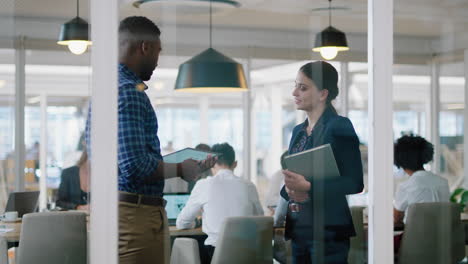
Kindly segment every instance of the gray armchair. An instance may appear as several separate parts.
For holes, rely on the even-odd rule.
[[[358,264],[367,263],[367,253],[365,232],[364,230],[363,211],[366,207],[356,206],[350,208],[354,226],[356,232],[356,236],[350,238],[350,249],[348,257],[348,262],[351,264]]]
[[[273,231],[273,217],[255,216],[252,217],[233,217],[227,218],[220,232],[213,258],[211,263],[214,264],[233,264],[242,263],[247,264],[251,263],[254,264],[273,263],[273,257],[272,241]]]
[[[465,254],[464,235],[463,225],[460,219],[460,208],[457,204],[449,203],[421,203],[410,205],[408,211],[407,220],[399,254],[399,264],[453,264],[457,263],[463,259]]]
[[[18,251],[18,264],[87,264],[87,241],[86,214],[83,212],[48,212],[46,213],[33,213],[24,215],[23,220]]]

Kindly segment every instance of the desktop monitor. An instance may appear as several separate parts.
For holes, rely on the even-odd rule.
[[[18,217],[22,217],[25,214],[34,212],[37,210],[39,194],[39,191],[32,191],[30,192],[16,192],[10,193],[6,207],[4,212],[13,211],[18,211]]]
[[[165,193],[163,198],[167,201],[166,207],[165,207],[167,214],[169,225],[175,225],[176,221],[177,218],[179,214],[185,206],[191,194],[187,193]]]

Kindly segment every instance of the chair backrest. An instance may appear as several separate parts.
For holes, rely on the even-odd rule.
[[[216,247],[211,264],[217,264],[221,263],[226,264],[244,263],[246,264],[253,263],[257,264],[272,263],[273,259],[272,241],[273,233],[273,217],[255,216],[249,217],[230,217],[225,220],[218,238]]]
[[[87,260],[87,241],[86,214],[83,212],[49,212],[45,213],[33,213],[24,215],[23,220],[18,253],[18,264],[28,264],[32,263],[39,264],[86,264]]]
[[[200,258],[198,244],[197,240],[190,238],[175,238],[173,246],[171,255],[170,264],[200,264]]]
[[[464,235],[464,228],[460,219],[460,208],[457,204],[451,203],[420,203],[410,205],[408,209],[408,213],[399,254],[399,264],[417,264],[421,263],[428,264],[432,263],[437,264],[458,263],[465,256]]]
[[[348,257],[348,262],[351,264],[357,264],[366,263],[367,252],[366,251],[364,224],[363,211],[366,207],[358,206],[354,206],[350,208],[350,209],[353,222],[356,233],[356,236],[350,238],[350,249]]]

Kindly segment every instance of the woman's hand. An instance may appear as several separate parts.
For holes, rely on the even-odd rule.
[[[296,192],[308,192],[311,188],[311,183],[306,180],[305,177],[299,174],[292,172],[288,170],[284,170],[282,171],[285,176],[285,184],[287,188]]]
[[[87,205],[78,205],[76,208],[76,210],[85,211],[89,211],[89,204],[85,204]]]
[[[286,192],[287,192],[290,199],[296,202],[304,202],[309,200],[309,197],[308,192],[299,191],[295,191],[290,189],[286,187]]]

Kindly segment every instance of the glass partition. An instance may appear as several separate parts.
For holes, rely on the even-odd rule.
[[[465,177],[463,171],[464,164],[462,154],[466,147],[464,143],[465,98],[466,60],[464,52],[468,46],[462,35],[467,34],[465,25],[468,21],[462,12],[466,12],[467,5],[460,2],[435,2],[425,5],[425,9],[415,8],[420,3],[395,2],[394,65],[394,137],[396,141],[395,154],[395,164],[402,168],[394,174],[397,179],[394,198],[394,210],[395,228],[404,228],[404,235],[395,232],[395,257],[403,262],[416,255],[421,245],[409,234],[422,235],[428,239],[425,247],[432,248],[431,253],[417,258],[427,262],[437,254],[444,254],[443,261],[457,263],[465,257],[465,234],[464,229],[465,201],[454,194],[455,189],[464,187]],[[452,249],[447,251],[440,243],[450,233],[455,234],[446,242]],[[425,217],[433,213],[438,216],[432,219]],[[419,203],[430,203],[425,206]],[[445,230],[440,232],[434,230]]]

